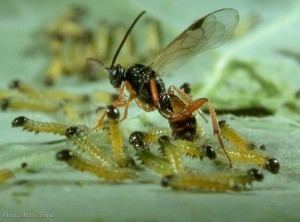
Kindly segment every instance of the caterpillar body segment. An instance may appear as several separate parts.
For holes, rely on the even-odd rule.
[[[138,159],[142,162],[142,164],[156,173],[163,176],[169,175],[174,173],[174,172],[173,168],[168,160],[164,157],[159,156],[152,153],[148,150],[137,150],[136,155]]]
[[[25,110],[37,112],[49,113],[53,113],[58,112],[61,108],[62,104],[58,102],[51,102],[51,103],[47,101],[28,98],[20,97],[10,97],[1,100],[1,109],[4,110],[10,109],[13,110]]]
[[[12,127],[21,127],[23,130],[36,133],[49,133],[61,135],[65,135],[65,132],[68,127],[68,125],[60,123],[43,122],[39,121],[32,120],[23,116],[19,116],[12,121]]]
[[[131,169],[121,168],[109,166],[102,165],[101,161],[96,164],[94,162],[86,160],[73,153],[69,150],[63,150],[59,152],[58,152],[56,156],[57,160],[63,161],[67,163],[68,165],[77,170],[82,171],[89,172],[107,181],[114,182],[119,182],[125,180],[130,180],[135,179],[137,176],[137,172]]]
[[[165,136],[161,136],[159,140],[159,143],[166,159],[169,161],[172,167],[174,172],[178,174],[185,172],[185,167],[182,160],[182,152],[176,145],[171,142],[169,137]]]
[[[111,105],[110,105],[106,107],[106,115],[108,118],[108,126],[110,139],[111,143],[112,157],[115,162],[121,167],[125,167],[129,165],[132,161],[126,154],[124,149],[123,136],[120,127],[120,123],[119,119],[120,115],[119,110],[115,107]]]
[[[175,175],[169,175],[162,178],[161,185],[165,187],[170,187],[176,190],[193,190],[209,192],[219,192],[234,191],[238,191],[245,188],[247,184],[251,184],[255,181],[259,181],[263,180],[263,174],[256,169],[251,169],[246,172],[232,172],[230,173],[226,172],[218,173],[207,175],[203,175],[198,172],[188,172],[183,174]]]
[[[72,126],[66,129],[65,134],[68,139],[80,150],[87,153],[96,161],[105,166],[109,167],[116,166],[116,164],[112,159],[108,153],[100,147],[92,140],[90,132],[88,128],[84,125],[79,125],[77,126]]]
[[[229,153],[230,158],[233,158],[236,162],[245,163],[250,163],[255,164],[260,167],[263,167],[269,171],[274,174],[278,173],[280,168],[280,164],[278,160],[276,158],[270,157],[255,149],[255,145],[242,136],[232,128],[229,125],[229,124],[224,121],[220,121],[220,125],[221,135],[230,143],[234,146],[235,150],[230,150],[230,155]]]
[[[8,180],[14,177],[14,175],[12,171],[7,169],[0,169],[0,185],[4,183]]]

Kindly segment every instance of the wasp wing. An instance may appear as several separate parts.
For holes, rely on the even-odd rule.
[[[229,8],[225,8],[213,12],[201,18],[195,22],[185,30],[178,36],[163,50],[157,56],[150,65],[156,71],[165,73],[172,70],[169,69],[173,69],[182,65],[189,59],[193,56],[203,51],[221,46],[227,39],[231,37],[238,23],[239,19],[239,15],[237,10]]]

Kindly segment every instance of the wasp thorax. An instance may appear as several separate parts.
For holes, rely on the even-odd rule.
[[[109,74],[109,78],[110,82],[114,88],[118,88],[120,87],[123,80],[125,80],[126,71],[124,67],[122,65],[118,64],[117,65],[107,68],[107,70]]]

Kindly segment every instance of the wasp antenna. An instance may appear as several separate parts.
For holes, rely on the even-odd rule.
[[[137,22],[146,12],[147,11],[142,11],[135,19],[127,31],[118,48],[119,49],[117,49],[112,61],[111,66],[112,67],[114,65],[117,58],[121,49],[123,46],[128,36],[133,28]]]
[[[90,63],[94,63],[94,62],[99,64],[103,66],[104,66],[104,65],[103,61],[99,60],[98,59],[89,57],[90,58],[86,58],[86,64],[89,65]]]

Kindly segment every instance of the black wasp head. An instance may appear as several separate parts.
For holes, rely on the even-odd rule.
[[[125,79],[126,71],[124,67],[122,65],[118,64],[105,69],[109,72],[109,78],[110,82],[114,88],[118,88],[122,85],[121,84]]]

